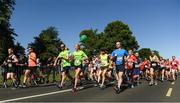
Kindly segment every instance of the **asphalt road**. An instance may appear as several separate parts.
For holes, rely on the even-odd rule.
[[[127,88],[122,92],[120,94],[116,94],[113,89],[111,85],[104,89],[103,90],[90,84],[89,85],[85,85],[80,87],[80,90],[75,93],[72,93],[70,87],[64,88],[63,90],[59,90],[55,85],[39,87],[27,88],[18,88],[13,90],[9,88],[5,89],[4,88],[0,88],[0,102],[9,102],[13,101],[18,102],[180,102],[180,97],[179,99],[180,93],[180,78],[177,79],[173,85],[171,82],[164,81],[163,83],[159,82],[157,86],[149,86],[147,81],[142,81],[142,84],[131,89],[132,88]]]

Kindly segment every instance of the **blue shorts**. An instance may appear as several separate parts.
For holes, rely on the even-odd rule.
[[[123,64],[121,65],[116,65],[116,73],[120,72],[124,72],[125,68]]]
[[[140,69],[134,69],[133,71],[133,75],[140,75]]]

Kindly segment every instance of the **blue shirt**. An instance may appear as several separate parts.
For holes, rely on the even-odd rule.
[[[117,56],[116,61],[115,59],[115,64],[118,65],[122,65],[124,61],[124,56],[127,56],[128,54],[128,52],[126,50],[122,49],[118,50],[120,49],[117,49],[113,51],[111,55],[113,57]]]

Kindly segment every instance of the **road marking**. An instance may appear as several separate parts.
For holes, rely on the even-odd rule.
[[[174,82],[170,83],[173,85],[176,83]]]
[[[171,96],[172,92],[172,88],[169,88],[167,93],[166,96],[169,97]]]
[[[67,90],[63,90],[54,92],[46,93],[35,95],[23,97],[11,99],[0,101],[0,103],[10,102],[15,101],[26,99],[40,97],[50,95],[61,93],[72,91],[72,89],[65,89]],[[80,90],[84,88],[85,87],[78,87],[78,90]]]

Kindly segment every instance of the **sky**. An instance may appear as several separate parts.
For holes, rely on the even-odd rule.
[[[55,26],[59,32],[60,36],[59,37],[66,45],[72,52],[74,49],[74,45],[79,42],[79,34],[82,30],[87,29],[98,29],[98,32],[103,32],[108,23],[114,21],[119,20],[128,25],[136,38],[141,48],[150,48],[159,51],[162,56],[166,58],[171,58],[172,54],[173,55],[177,56],[180,61],[180,58],[180,5],[180,0],[16,0],[15,9],[11,18],[11,22],[12,26],[17,34],[16,41],[20,42],[26,49],[28,44],[29,43],[34,41],[33,37],[38,36],[40,32],[50,26]]]

